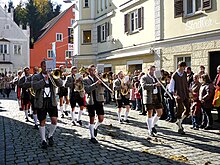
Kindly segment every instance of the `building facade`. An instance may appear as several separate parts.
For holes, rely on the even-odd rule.
[[[13,19],[13,8],[9,14],[6,6],[4,9],[0,6],[0,73],[12,72],[16,73],[18,71],[17,70],[21,69],[25,66],[29,66],[29,56],[30,58],[29,51],[29,35],[30,31],[28,25],[26,30],[23,29],[16,24]]]
[[[197,72],[201,64],[205,66],[207,70],[210,74],[216,70],[216,66],[219,65],[219,45],[220,17],[218,17],[220,4],[215,0],[171,0],[167,1],[163,0],[76,0],[75,3],[77,7],[76,14],[76,21],[74,24],[74,37],[75,41],[74,60],[74,64],[80,66],[86,66],[92,63],[100,63],[105,64],[106,71],[111,70],[115,72],[121,70],[133,72],[136,68],[145,71],[150,64],[154,64],[159,69],[164,69],[168,71],[175,71],[178,61],[186,61],[188,66],[191,66],[194,71]]]
[[[40,35],[37,40],[34,44],[32,49],[30,49],[30,65],[32,70],[34,66],[36,66],[40,67],[40,62],[45,59],[50,60],[54,59],[53,58],[52,48],[52,44],[55,43],[56,55],[56,67],[59,67],[59,65],[63,65],[67,67],[71,67],[72,65],[72,59],[74,47],[73,34],[73,30],[72,26],[75,20],[74,13],[75,7],[73,4],[72,6],[48,22],[41,30]]]

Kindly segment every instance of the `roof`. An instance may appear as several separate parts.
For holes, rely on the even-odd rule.
[[[6,42],[10,42],[10,41],[4,38],[1,38],[0,41]]]
[[[67,12],[73,5],[61,13],[57,16],[52,19],[44,25],[44,27],[40,30],[43,32],[38,38],[36,42],[40,40],[42,38],[49,32],[51,28],[53,28],[56,24]]]

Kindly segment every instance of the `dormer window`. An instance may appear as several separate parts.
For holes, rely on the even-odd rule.
[[[84,0],[84,8],[89,8],[89,0]]]

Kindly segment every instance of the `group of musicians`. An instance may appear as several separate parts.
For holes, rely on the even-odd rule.
[[[73,125],[78,125],[82,126],[81,116],[82,116],[84,107],[86,106],[89,116],[89,130],[91,138],[90,141],[93,143],[99,143],[96,139],[98,128],[102,123],[104,119],[104,112],[105,90],[109,90],[114,93],[114,96],[117,104],[118,112],[118,123],[129,122],[128,117],[130,109],[130,105],[129,101],[130,95],[130,90],[132,87],[132,83],[129,77],[124,75],[123,71],[119,71],[117,74],[117,78],[113,82],[113,91],[107,88],[105,82],[101,79],[99,74],[97,74],[97,69],[95,65],[89,65],[86,78],[82,76],[77,67],[72,66],[70,70],[72,74],[68,75],[64,75],[64,66],[59,66],[60,76],[55,77],[51,72],[46,71],[46,61],[41,61],[41,69],[40,73],[38,67],[34,67],[34,74],[30,76],[30,69],[27,67],[24,68],[23,76],[20,77],[18,83],[18,88],[21,88],[21,99],[22,109],[24,109],[26,121],[29,121],[28,116],[28,108],[32,107],[34,121],[35,125],[34,128],[39,129],[40,134],[42,141],[41,146],[44,150],[49,146],[53,146],[54,143],[53,136],[57,126],[58,111],[56,97],[56,89],[58,88],[60,103],[61,118],[64,118],[64,114],[68,115],[66,111],[69,103],[71,107],[71,117]],[[162,85],[155,75],[156,66],[149,66],[146,74],[141,77],[140,82],[142,90],[142,97],[143,103],[147,111],[147,121],[148,131],[150,136],[156,136],[157,132],[155,126],[162,115],[163,111],[161,88]],[[183,119],[188,116],[190,111],[189,102],[189,94],[187,88],[187,79],[184,70],[186,66],[186,62],[182,62],[177,66],[179,67],[172,77],[170,91],[177,100],[177,117],[178,133],[185,134],[182,124]],[[49,133],[46,137],[45,129],[46,117],[48,113],[51,119],[51,124],[49,129]],[[75,113],[76,104],[79,104],[80,109],[77,117]],[[124,119],[122,117],[122,107],[125,107]],[[98,118],[95,123],[96,114]],[[38,126],[37,119],[39,122],[39,128]]]

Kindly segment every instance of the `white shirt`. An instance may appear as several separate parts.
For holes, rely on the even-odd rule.
[[[158,94],[158,90],[157,87],[153,89],[153,94]],[[155,79],[149,74],[148,75],[153,81],[153,83],[156,83]]]
[[[43,93],[44,97],[44,98],[49,97],[51,97],[51,94],[50,87],[44,87],[44,95]],[[49,84],[49,80],[45,80],[46,84]],[[44,78],[45,77],[48,76],[46,74],[42,74]]]

